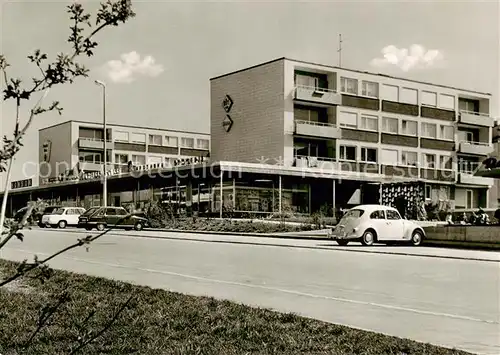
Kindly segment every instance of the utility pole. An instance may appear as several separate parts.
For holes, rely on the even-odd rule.
[[[103,160],[103,181],[102,179],[103,185],[103,207],[108,207],[107,200],[107,141],[107,130],[106,107],[106,84],[99,80],[95,80],[95,84],[102,88],[102,102],[103,108],[102,106],[103,134],[103,147],[104,151]]]
[[[339,68],[342,67],[342,34],[339,34],[338,51],[338,64]]]

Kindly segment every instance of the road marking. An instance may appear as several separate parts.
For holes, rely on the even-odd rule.
[[[498,321],[486,320],[473,317],[459,315],[447,313],[428,311],[379,303],[362,301],[345,298],[314,294],[297,291],[278,288],[270,286],[257,285],[245,283],[215,279],[174,272],[146,268],[136,267],[104,262],[95,261],[79,258],[60,255],[65,259],[83,262],[86,263],[106,266],[124,269],[129,269],[147,272],[186,278],[200,281],[244,287],[259,289],[284,293],[298,296],[321,299],[380,308],[407,312],[424,315],[449,318],[490,324],[500,324]],[[32,253],[32,251],[10,248],[11,250],[15,250],[26,253]],[[36,253],[39,255],[52,255],[47,253]]]

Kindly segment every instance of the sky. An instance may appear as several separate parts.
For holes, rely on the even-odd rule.
[[[17,156],[11,180],[24,179],[34,171],[22,171],[22,161],[38,161],[38,129],[67,120],[101,121],[101,90],[94,83],[95,78],[107,82],[107,122],[209,133],[209,78],[283,56],[295,59],[330,65],[338,65],[338,34],[343,36],[342,67],[387,74],[485,92],[493,94],[492,114],[500,117],[499,84],[500,12],[498,1],[377,1],[179,1],[133,1],[136,17],[124,25],[107,29],[95,38],[100,43],[93,58],[81,60],[91,71],[89,78],[77,80],[75,84],[53,89],[46,98],[47,104],[58,99],[64,109],[63,114],[49,113],[38,117],[24,140],[25,145]],[[38,47],[53,57],[57,53],[71,51],[67,40],[70,22],[65,7],[70,2],[56,1],[0,1],[0,50],[12,65],[9,74],[29,80],[37,72],[25,57]],[[0,135],[12,135],[15,117],[15,106],[8,102],[1,106]],[[30,106],[26,104],[21,111],[21,122],[26,121]],[[80,1],[90,10],[98,7],[97,1]],[[1,192],[4,182],[4,174],[0,179]]]

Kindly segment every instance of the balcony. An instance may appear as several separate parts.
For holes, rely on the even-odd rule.
[[[319,137],[329,139],[340,139],[342,134],[341,129],[336,126],[332,124],[313,121],[299,120],[295,120],[295,134],[303,136],[315,137]]]
[[[462,124],[487,127],[494,127],[494,118],[490,117],[489,114],[482,113],[469,111],[461,110],[459,114],[459,123]]]
[[[294,92],[294,100],[300,101],[304,104],[308,103],[313,104],[317,106],[323,106],[342,105],[342,98],[341,94],[337,93],[336,91],[324,88],[313,87],[307,86],[296,86]]]
[[[313,168],[331,171],[334,170],[339,171],[339,163],[335,161],[335,158],[321,157],[304,156],[296,155],[295,158],[295,166],[303,168]]]
[[[490,154],[493,150],[493,145],[490,143],[478,142],[462,141],[459,145],[459,153],[485,156]]]
[[[85,162],[80,162],[80,170],[84,172],[102,172],[103,163]]]
[[[103,139],[91,138],[81,138],[83,137],[79,138],[78,143],[79,148],[89,149],[96,150],[103,150],[104,148],[104,141]],[[113,149],[113,143],[109,141],[107,143],[107,149]]]
[[[493,186],[494,184],[494,178],[484,177],[478,176],[474,176],[472,172],[460,172],[459,175],[459,183],[462,184],[470,185],[489,186]]]

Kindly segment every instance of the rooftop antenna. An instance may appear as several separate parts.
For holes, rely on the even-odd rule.
[[[341,67],[342,67],[342,34],[339,34],[338,51],[338,66]]]

